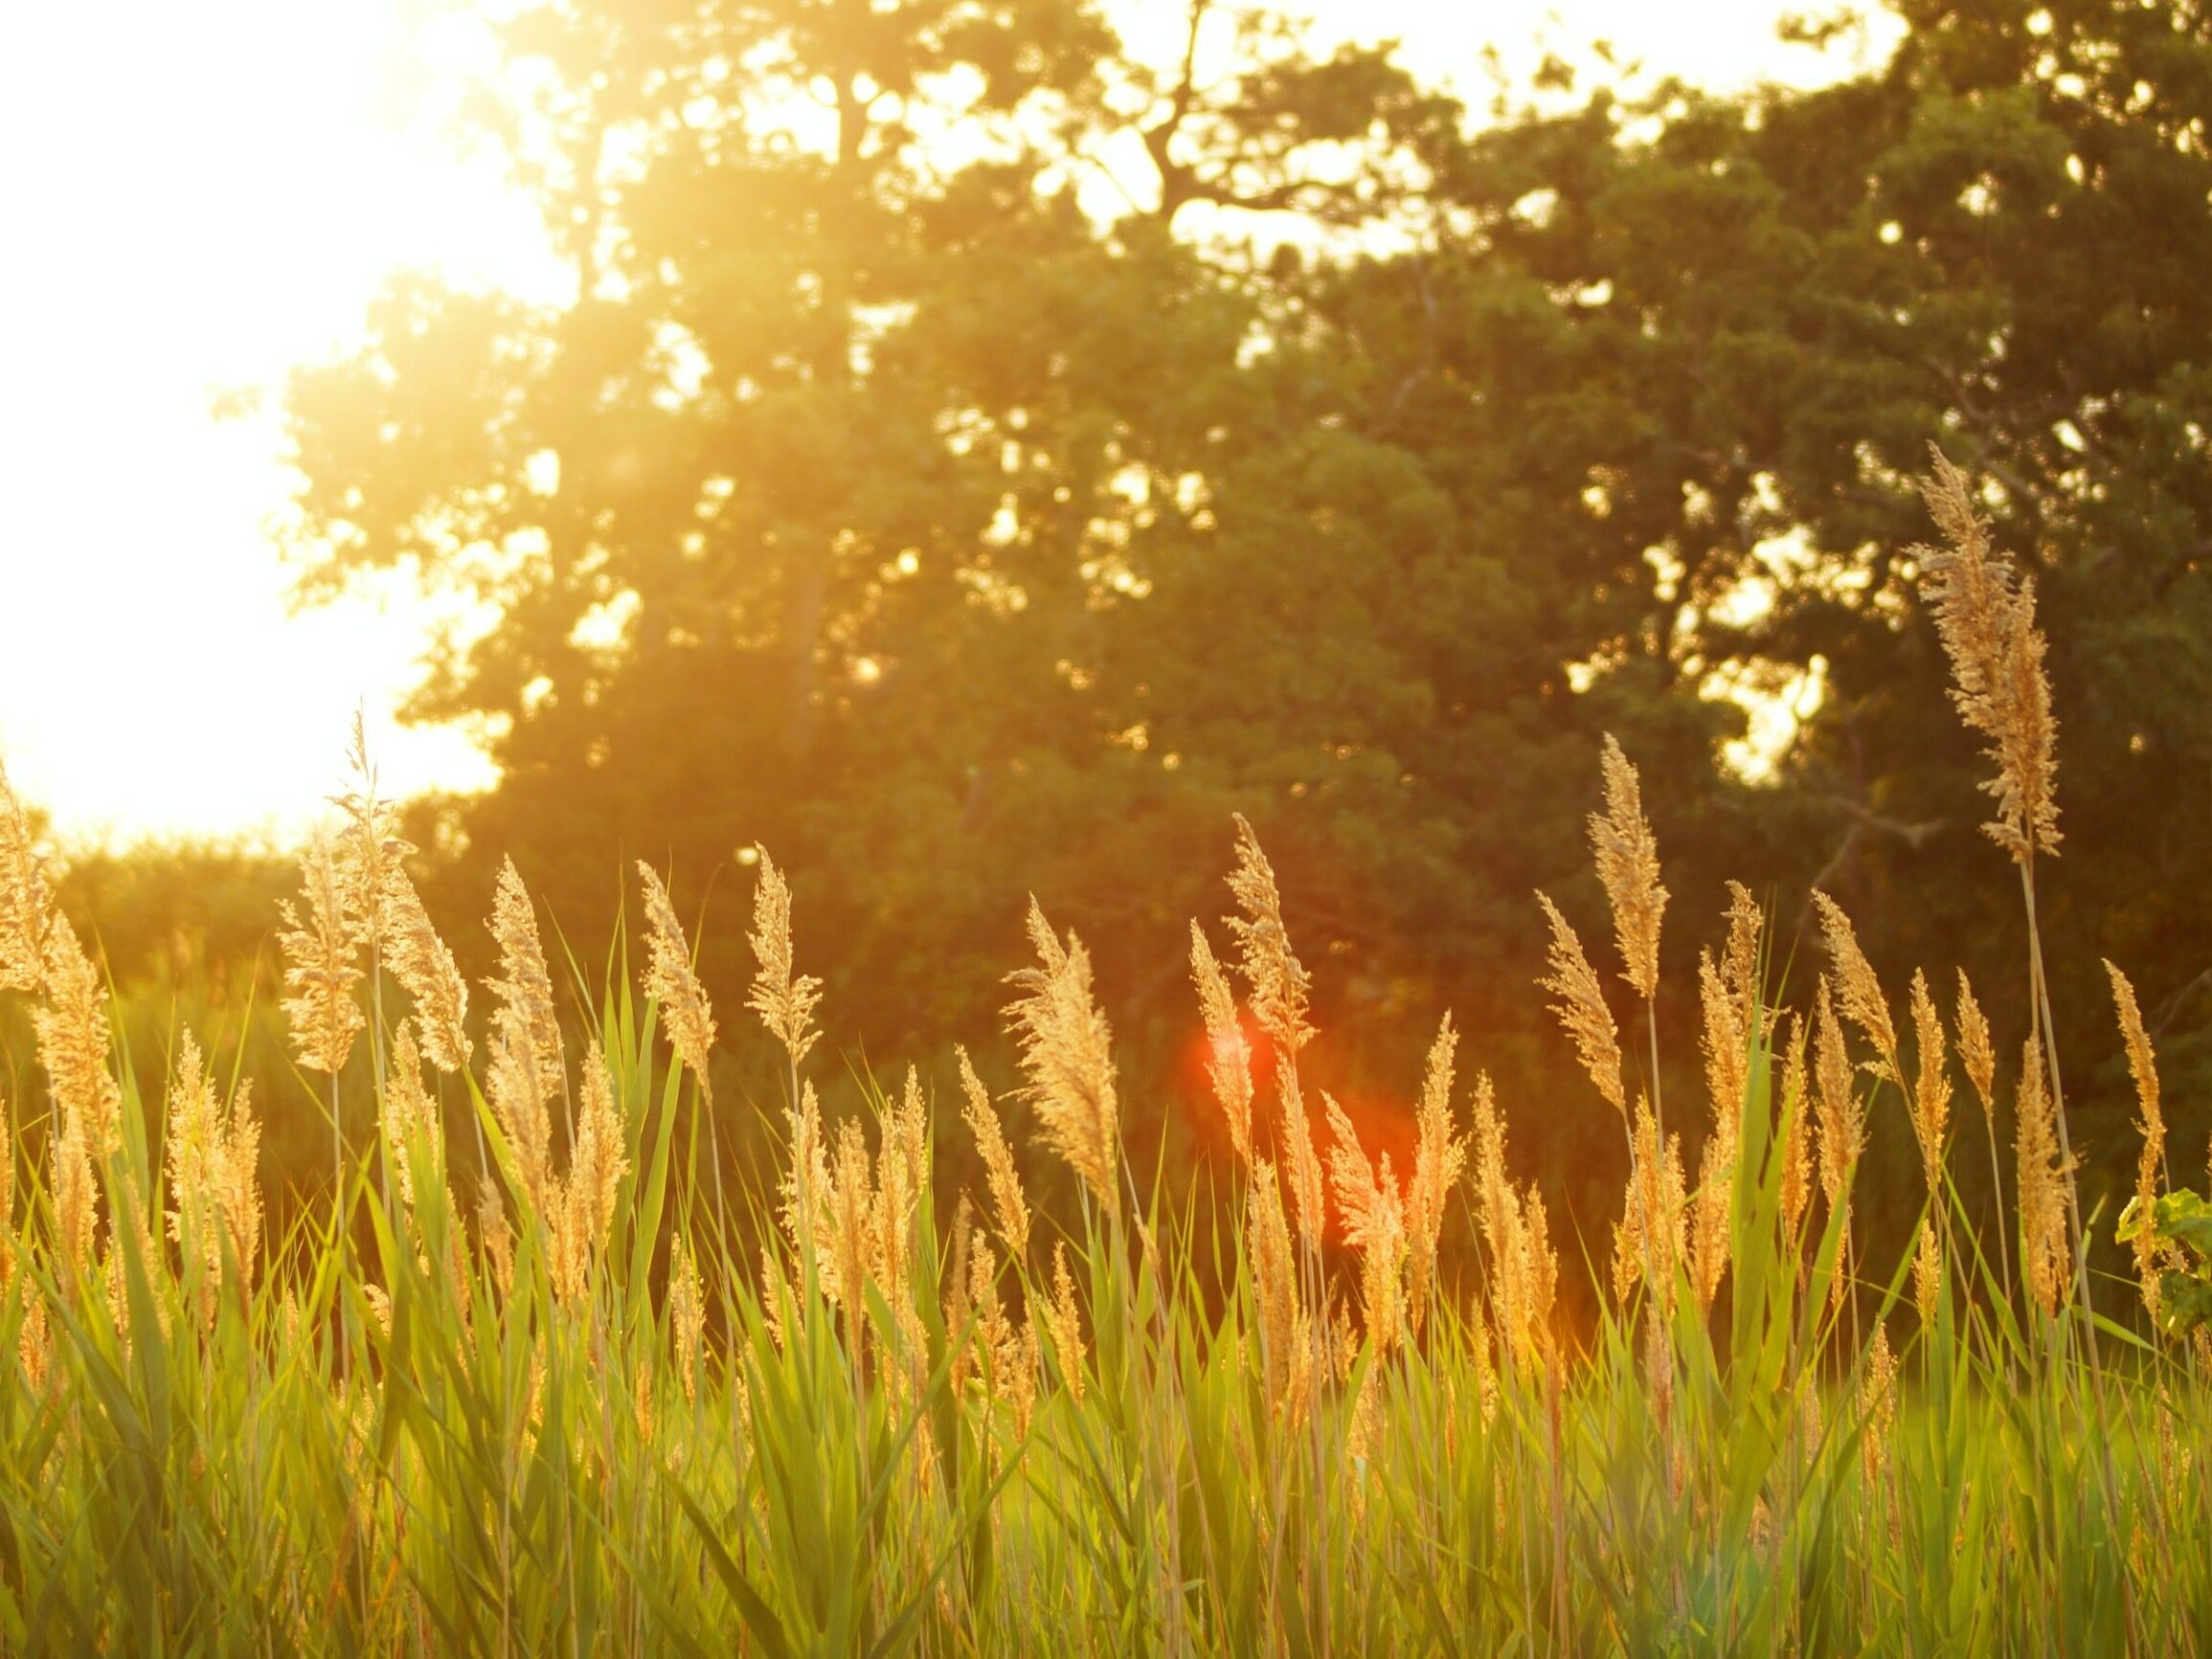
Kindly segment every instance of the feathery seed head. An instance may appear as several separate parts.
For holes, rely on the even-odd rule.
[[[1017,1169],[1002,1125],[984,1086],[975,1071],[964,1047],[955,1047],[965,1099],[963,1117],[975,1138],[983,1165],[1001,1235],[1013,1260],[1026,1262],[1031,1219]]]
[[[1322,1097],[1331,1132],[1329,1175],[1347,1243],[1361,1257],[1363,1325],[1380,1354],[1389,1352],[1399,1335],[1400,1268],[1406,1239],[1402,1203],[1386,1154],[1380,1177],[1362,1150],[1353,1125],[1340,1104],[1325,1092]]]
[[[303,1066],[334,1075],[343,1067],[354,1039],[367,1022],[350,993],[362,975],[354,965],[355,930],[329,837],[318,830],[302,855],[303,898],[307,911],[305,922],[288,900],[279,906],[286,928],[279,937],[286,965],[283,982],[291,995],[283,1000],[297,1056]]]
[[[1863,1109],[1856,1089],[1854,1074],[1836,1012],[1832,978],[1824,976],[1819,984],[1814,1036],[1814,1069],[1817,1098],[1819,1177],[1823,1192],[1832,1206],[1842,1199],[1852,1168],[1864,1150]]]
[[[1249,1168],[1253,1157],[1252,1132],[1253,1085],[1251,1073],[1251,1045],[1238,1018],[1234,998],[1203,930],[1194,919],[1190,924],[1192,971],[1208,1040],[1208,1069],[1213,1091],[1225,1113],[1234,1150]]]
[[[1239,814],[1235,818],[1237,830],[1236,867],[1227,880],[1241,913],[1227,922],[1240,949],[1240,971],[1249,985],[1253,1015],[1283,1055],[1294,1058],[1314,1034],[1306,1016],[1311,978],[1293,953],[1283,921],[1275,876],[1249,822]]]
[[[1084,1398],[1085,1355],[1075,1288],[1068,1264],[1064,1241],[1055,1241],[1053,1263],[1053,1294],[1044,1312],[1051,1338],[1057,1366],[1072,1400],[1079,1404]]]
[[[494,1025],[485,1088],[495,1117],[511,1151],[530,1203],[542,1216],[552,1219],[551,1133],[546,1082],[537,1071],[534,1048],[524,1026],[505,1010]]]
[[[1454,1134],[1450,1102],[1457,1037],[1447,1012],[1430,1050],[1416,1114],[1417,1136],[1413,1169],[1405,1200],[1408,1258],[1407,1284],[1409,1325],[1415,1334],[1421,1330],[1434,1272],[1436,1249],[1449,1197],[1466,1164],[1467,1141]]]
[[[1998,801],[1998,817],[1984,828],[2017,862],[2029,863],[2037,853],[2055,853],[2061,839],[2055,796],[2055,721],[2044,662],[2045,641],[2035,621],[2034,581],[2019,576],[2010,560],[1994,550],[1964,475],[1931,445],[1932,476],[1922,482],[1923,496],[1947,544],[1942,549],[1919,546],[1909,550],[1924,567],[1929,604],[1953,673],[1952,699],[1966,724],[1987,740],[1986,754],[1998,764],[1998,775],[1981,786]]]
[[[716,1029],[709,999],[692,967],[689,950],[664,883],[650,865],[639,860],[649,953],[644,990],[658,1003],[672,1047],[683,1065],[690,1070],[704,1099],[711,1100],[709,1062]]]
[[[1549,973],[1538,984],[1560,998],[1551,1008],[1574,1044],[1584,1068],[1606,1100],[1626,1116],[1627,1107],[1617,1030],[1597,978],[1585,954],[1577,935],[1547,896],[1540,891],[1537,895],[1550,925]]]
[[[1279,1406],[1292,1398],[1295,1375],[1302,1368],[1302,1318],[1290,1229],[1275,1170],[1266,1158],[1256,1158],[1249,1190],[1247,1232],[1268,1397]]]
[[[688,1237],[679,1234],[674,1244],[674,1259],[669,1277],[668,1303],[671,1339],[681,1384],[688,1402],[696,1403],[700,1356],[703,1347],[705,1308],[699,1269]]]
[[[1659,882],[1656,840],[1643,814],[1638,775],[1611,733],[1606,736],[1601,765],[1606,811],[1589,818],[1590,835],[1597,869],[1611,905],[1627,982],[1646,1000],[1657,995],[1660,920],[1669,895]]]
[[[412,1020],[402,1020],[396,1030],[380,1106],[386,1154],[404,1205],[412,1212],[418,1201],[418,1174],[422,1176],[424,1192],[434,1182],[442,1182],[443,1136],[436,1106],[421,1078],[421,1062]],[[429,1160],[428,1167],[418,1172],[415,1163],[418,1151]]]
[[[472,1049],[464,1031],[467,993],[450,950],[435,930],[414,885],[395,861],[388,866],[381,900],[383,964],[411,995],[424,1056],[439,1070],[453,1074],[465,1068]],[[549,1081],[557,1089],[557,1075]],[[531,1042],[526,1030],[520,1040]]]
[[[802,1083],[799,1104],[790,1110],[790,1165],[782,1183],[782,1221],[796,1253],[803,1260],[809,1253],[820,1255],[823,1239],[822,1229],[828,1217],[832,1190],[827,1150],[816,1092],[810,1081]]]
[[[1924,1175],[1931,1199],[1941,1201],[1941,1172],[1952,1094],[1945,1034],[1924,974],[1916,969],[1911,985],[1910,1007],[1915,1032],[1917,1073],[1909,1103],[1912,1125],[1922,1153]]]
[[[2018,1101],[2016,1157],[2023,1267],[2036,1302],[2046,1315],[2054,1315],[2066,1292],[2070,1268],[2064,1184],[2072,1173],[2062,1166],[2056,1136],[2055,1106],[2047,1087],[2040,1045],[2032,1039],[2025,1043]]]
[[[1960,1058],[1986,1117],[1992,1113],[1994,1103],[1996,1058],[1988,1022],[1975,996],[1970,980],[1963,970],[1959,970],[1956,1014]]]
[[[795,975],[790,895],[787,884],[763,846],[756,848],[759,871],[756,888],[754,929],[748,937],[758,967],[747,1004],[784,1046],[793,1067],[797,1068],[820,1035],[811,1028],[811,1016],[819,1000],[822,981],[812,975]]]
[[[510,858],[504,860],[497,881],[489,928],[500,950],[501,974],[487,985],[501,1006],[527,1034],[540,1077],[558,1083],[565,1073],[564,1056],[553,989],[531,900]]]
[[[1812,1182],[1811,1121],[1814,1105],[1809,1095],[1806,1049],[1808,1027],[1800,1017],[1791,1024],[1783,1073],[1782,1095],[1789,1120],[1782,1152],[1780,1199],[1787,1236],[1794,1240],[1810,1204]]]
[[[57,910],[51,915],[45,937],[44,1003],[33,1014],[37,1048],[61,1116],[81,1121],[88,1152],[96,1162],[103,1161],[120,1147],[121,1090],[108,1066],[109,1031],[104,992],[99,973],[84,953],[70,923]]]
[[[43,861],[36,848],[28,815],[10,785],[4,767],[0,767],[0,990],[34,991],[44,977],[45,933],[53,905]]]
[[[2163,1177],[2165,1131],[2155,1055],[2133,985],[2122,971],[2109,959],[2105,961],[2139,1107],[2137,1125],[2141,1137],[2134,1202],[2145,1217],[2156,1201]],[[2137,1231],[2132,1244],[2146,1305],[2156,1319],[2159,1299],[2159,1246],[2153,1229],[2146,1224]]]
[[[1072,932],[1063,946],[1032,896],[1027,929],[1040,964],[1008,976],[1021,995],[1006,1010],[1009,1028],[1017,1037],[1027,1084],[1023,1095],[1034,1103],[1049,1144],[1076,1171],[1111,1218],[1119,1216],[1119,1142],[1110,1026],[1093,999],[1089,954]]]
[[[1850,918],[1829,895],[1817,889],[1811,895],[1822,921],[1825,940],[1834,964],[1834,975],[1843,1014],[1864,1034],[1879,1055],[1878,1074],[1902,1085],[1896,1066],[1897,1040],[1889,1010],[1876,975],[1860,946]]]

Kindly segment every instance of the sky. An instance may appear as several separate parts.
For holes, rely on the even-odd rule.
[[[533,213],[488,161],[464,161],[444,138],[444,121],[490,53],[480,20],[441,0],[79,0],[0,10],[0,767],[67,839],[124,842],[155,836],[280,841],[317,816],[338,779],[350,721],[362,710],[390,791],[487,785],[492,770],[461,733],[397,724],[431,618],[404,590],[298,612],[276,534],[292,489],[275,415],[218,419],[218,393],[275,390],[288,367],[345,349],[385,273],[409,266],[545,299],[559,289]],[[1306,0],[1320,37],[1398,38],[1409,66],[1476,96],[1485,45],[1524,74],[1549,44],[1569,52],[1605,38],[1618,56],[1715,88],[1830,79],[1848,66],[1777,41],[1775,0],[1700,0],[1694,30],[1679,9],[1636,0]],[[1185,0],[1120,0],[1111,11],[1135,44],[1176,43]],[[1877,29],[1861,51],[1879,54],[1890,31]]]

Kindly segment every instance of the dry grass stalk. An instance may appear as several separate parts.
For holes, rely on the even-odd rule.
[[[1910,1009],[1915,1032],[1917,1071],[1909,1101],[1911,1121],[1922,1155],[1924,1176],[1931,1202],[1942,1204],[1941,1185],[1952,1092],[1944,1030],[1924,974],[1916,971],[1910,988]]]
[[[1869,1482],[1879,1480],[1887,1465],[1897,1408],[1897,1363],[1885,1328],[1878,1323],[1869,1350],[1860,1390],[1859,1407],[1865,1423],[1861,1445],[1863,1472]]]
[[[1832,1300],[1840,1306],[1848,1289],[1851,1256],[1851,1175],[1864,1148],[1863,1104],[1856,1091],[1854,1072],[1836,1013],[1833,977],[1823,976],[1818,989],[1814,1032],[1814,1081],[1817,1103],[1817,1163],[1820,1184],[1832,1216],[1837,1218],[1840,1240],[1837,1269],[1831,1284]]]
[[[2065,1295],[2072,1268],[2067,1241],[2065,1184],[2070,1173],[2062,1167],[2056,1136],[2055,1107],[2047,1087],[2040,1045],[2031,1039],[2024,1046],[2022,1070],[2018,1096],[2016,1152],[2023,1273],[2037,1304],[2046,1315],[2054,1315]]]
[[[710,1001],[692,967],[690,953],[665,885],[650,865],[639,860],[649,955],[643,988],[647,997],[657,1001],[675,1053],[693,1077],[704,1098],[711,1100],[710,1059],[716,1030]]]
[[[282,1002],[301,1065],[334,1076],[343,1066],[356,1036],[367,1022],[351,992],[363,975],[354,965],[354,927],[328,837],[317,831],[302,856],[303,898],[307,909],[305,922],[288,900],[279,906],[286,928],[279,937],[286,964],[283,982],[291,994]]]
[[[555,1080],[565,1077],[565,1059],[553,994],[532,902],[510,858],[504,860],[495,886],[494,905],[488,926],[500,951],[501,973],[486,985],[499,1003],[499,1012],[527,1036],[540,1077]]]
[[[1400,1336],[1403,1312],[1401,1269],[1407,1244],[1404,1208],[1387,1153],[1378,1171],[1362,1151],[1354,1126],[1339,1103],[1325,1092],[1322,1097],[1332,1135],[1329,1164],[1330,1183],[1343,1225],[1343,1239],[1361,1257],[1362,1324],[1379,1355],[1391,1351]]]
[[[1118,1127],[1110,1027],[1093,998],[1089,954],[1072,932],[1064,946],[1032,897],[1027,929],[1041,964],[1009,976],[1022,995],[1006,1010],[1010,1029],[1016,1034],[1027,1084],[1024,1093],[1035,1106],[1049,1144],[1073,1168],[1110,1217],[1118,1218]]]
[[[1922,482],[1923,496],[1948,546],[1907,549],[1923,564],[1930,610],[1953,672],[1952,699],[1966,724],[1987,740],[1986,753],[1998,763],[1998,774],[1981,786],[1998,802],[1998,817],[1984,829],[2020,863],[2027,865],[2039,852],[2054,855],[2061,839],[2055,796],[2055,720],[2044,664],[2045,641],[2035,622],[2034,583],[2018,575],[2009,559],[1995,551],[1964,475],[1931,445],[1932,476]]]
[[[1251,1072],[1252,1050],[1237,1013],[1234,997],[1202,929],[1192,920],[1190,961],[1208,1041],[1208,1070],[1214,1095],[1222,1107],[1236,1155],[1249,1167],[1253,1159],[1252,1114],[1253,1092]]]
[[[1759,951],[1765,917],[1754,896],[1741,884],[1732,880],[1725,885],[1729,898],[1727,941],[1720,962],[1723,984],[1740,1006],[1740,1018],[1747,1031],[1754,1021],[1760,994]]]
[[[1551,1008],[1574,1044],[1584,1068],[1600,1092],[1626,1119],[1627,1105],[1617,1030],[1597,978],[1587,958],[1577,935],[1546,894],[1537,894],[1550,926],[1549,973],[1538,984],[1560,998]]]
[[[2133,985],[2123,972],[2109,959],[2105,961],[2138,1103],[2137,1126],[2142,1141],[2138,1156],[2134,1201],[2146,1217],[2156,1201],[2165,1177],[2165,1129],[2155,1055]],[[2144,1224],[2135,1232],[2133,1248],[2145,1305],[2156,1321],[2159,1305],[2160,1248],[2153,1228]]]
[[[1598,873],[1611,904],[1626,981],[1646,1000],[1655,997],[1658,985],[1660,921],[1669,895],[1659,882],[1656,841],[1643,812],[1637,773],[1611,733],[1606,735],[1601,764],[1606,811],[1589,817],[1590,837]]]
[[[1877,1074],[1904,1087],[1897,1064],[1897,1035],[1890,1012],[1875,973],[1862,951],[1849,917],[1829,895],[1816,889],[1811,896],[1822,921],[1825,941],[1833,962],[1835,989],[1844,1016],[1860,1028],[1879,1056]]]
[[[765,1027],[781,1042],[795,1071],[820,1035],[810,1025],[823,983],[815,976],[795,974],[789,886],[763,847],[756,847],[759,868],[755,896],[754,930],[748,936],[758,969],[746,1005],[760,1015]]]
[[[1030,1213],[1010,1148],[987,1090],[975,1071],[964,1047],[955,1047],[964,1096],[963,1117],[976,1141],[983,1164],[999,1232],[1013,1260],[1027,1261],[1030,1227]]]
[[[1413,1168],[1406,1192],[1407,1276],[1406,1289],[1409,1328],[1417,1334],[1422,1329],[1434,1278],[1436,1251],[1450,1196],[1466,1164],[1467,1141],[1454,1134],[1450,1104],[1457,1039],[1448,1013],[1441,1022],[1428,1057],[1416,1116],[1417,1135]]]

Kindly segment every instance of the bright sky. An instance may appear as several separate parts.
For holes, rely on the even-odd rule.
[[[293,616],[269,526],[289,496],[274,418],[218,423],[210,400],[222,388],[275,386],[288,365],[344,346],[384,272],[405,264],[543,295],[553,282],[532,215],[488,167],[459,164],[440,123],[488,49],[479,26],[440,0],[79,0],[0,12],[0,763],[67,836],[284,833],[315,816],[337,776],[349,721],[362,706],[392,790],[485,783],[490,770],[458,733],[400,729],[392,714],[413,680],[425,619],[401,594]],[[1539,37],[1565,49],[1602,36],[1623,56],[1711,86],[1832,78],[1841,68],[1774,40],[1777,0],[1700,0],[1692,29],[1681,9],[1634,1],[1307,0],[1323,34],[1402,38],[1408,62],[1477,95],[1476,54],[1494,42],[1520,72],[1535,62]],[[1115,9],[1136,39],[1173,41],[1185,0],[1123,0]]]

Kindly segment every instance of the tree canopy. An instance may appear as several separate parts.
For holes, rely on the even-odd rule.
[[[2212,876],[2212,478],[2209,474],[2212,22],[2195,6],[2117,0],[1904,2],[1905,42],[1883,68],[1817,92],[1554,87],[1543,104],[1473,112],[1377,49],[1319,50],[1279,19],[1195,3],[1180,60],[1147,65],[1081,0],[562,0],[511,25],[506,95],[484,112],[574,275],[567,300],[542,307],[402,277],[379,299],[359,352],[296,373],[285,404],[300,474],[302,596],[395,567],[488,608],[493,625],[436,651],[412,713],[472,723],[503,772],[490,796],[435,804],[429,828],[457,905],[481,910],[504,854],[584,937],[612,918],[622,854],[668,866],[693,901],[756,841],[789,869],[836,1026],[885,1053],[974,1034],[1000,1001],[1027,888],[1095,945],[1103,995],[1128,1021],[1185,1011],[1185,919],[1217,914],[1232,810],[1259,827],[1345,1043],[1396,1042],[1449,1003],[1504,1077],[1535,1050],[1540,885],[1597,914],[1581,834],[1607,729],[1640,765],[1690,953],[1727,874],[1752,881],[1793,926],[1815,878],[1844,898],[1885,969],[2010,961],[2018,895],[1982,838],[1975,745],[1952,716],[1911,548],[1931,535],[1913,485],[1934,442],[1985,485],[1998,535],[2036,571],[2060,708],[2065,855],[2047,888],[2077,1053],[2110,1055],[2096,957],[2122,960],[2162,1022],[2161,1059],[2212,1079],[2204,1016],[2212,936],[2195,896]],[[1801,718],[1748,765],[1738,693],[1794,698]],[[724,902],[701,947],[710,980],[745,974],[739,906]]]

